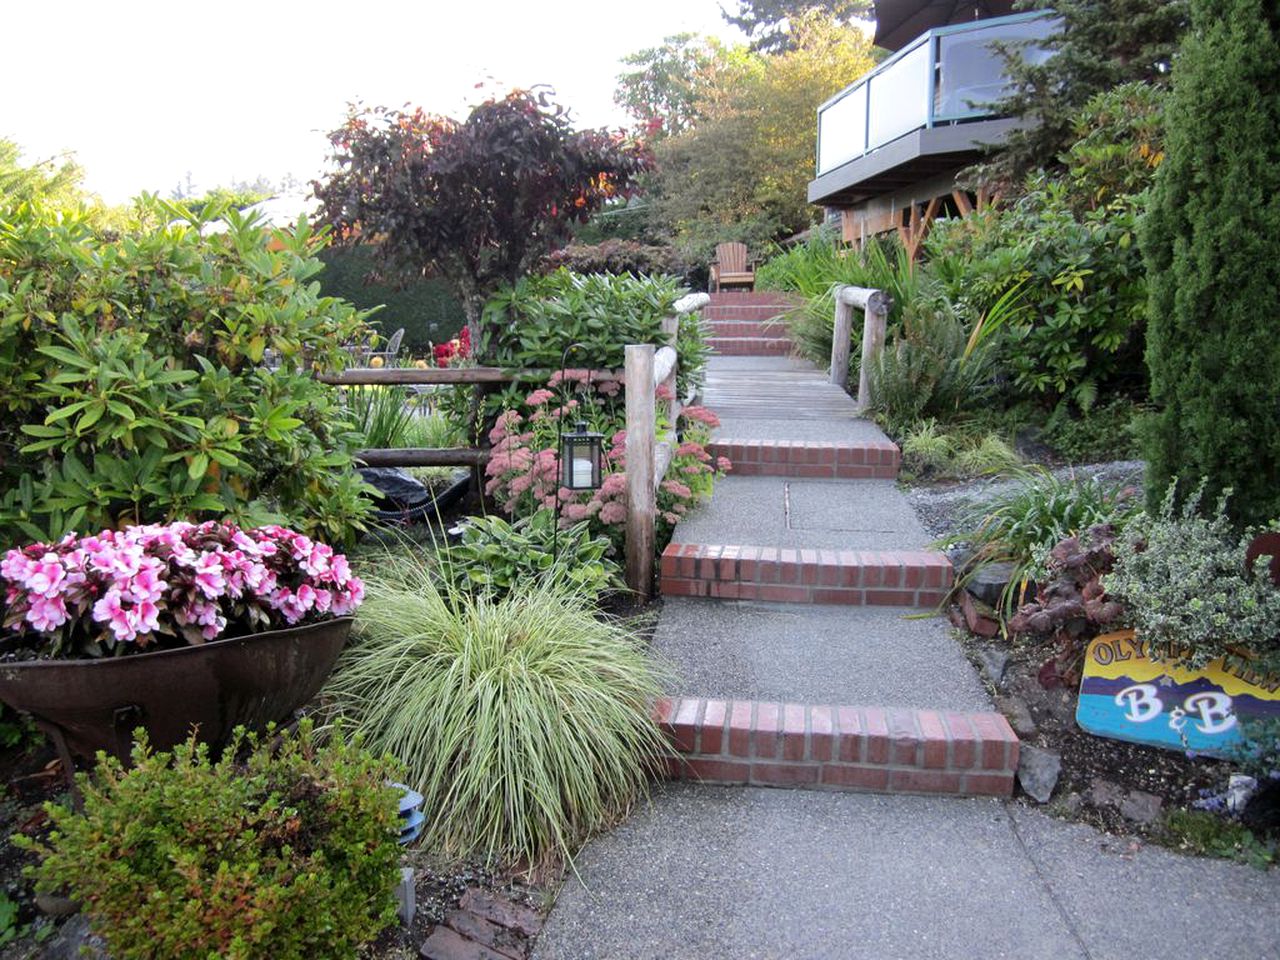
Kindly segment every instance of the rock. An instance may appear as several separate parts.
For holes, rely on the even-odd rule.
[[[1256,833],[1265,836],[1269,836],[1280,829],[1280,780],[1272,779],[1263,782],[1249,800],[1242,817],[1243,823]]]
[[[1229,812],[1239,816],[1247,807],[1258,786],[1256,778],[1242,774],[1230,774],[1226,797],[1226,807]]]
[[[960,595],[960,604],[966,624],[971,632],[977,635],[985,637],[994,637],[998,635],[1000,629],[999,622],[990,608],[976,600],[968,591],[962,591]]]
[[[1009,659],[1009,653],[1000,647],[990,646],[982,646],[977,649],[977,654],[982,671],[994,686],[998,687],[1002,686]]]
[[[1053,456],[1053,451],[1041,438],[1041,430],[1037,427],[1025,427],[1016,431],[1014,437],[1014,449],[1023,459],[1041,464]]]
[[[1138,823],[1146,825],[1153,823],[1160,817],[1163,805],[1163,799],[1155,795],[1140,790],[1131,790],[1123,799],[1119,805],[1119,810],[1124,817]]]
[[[80,910],[80,903],[65,896],[43,893],[37,893],[34,898],[37,908],[46,915],[53,917],[64,917],[73,915]]]
[[[966,584],[966,589],[977,599],[991,607],[996,607],[1015,570],[1015,565],[1011,563],[991,563],[981,567],[971,576]]]
[[[1021,738],[1028,738],[1034,736],[1037,732],[1037,726],[1025,701],[1021,697],[1007,696],[996,697],[995,706],[1008,720],[1015,733]]]
[[[1084,798],[1080,793],[1072,791],[1060,799],[1060,808],[1063,813],[1068,816],[1075,816],[1079,814],[1084,805]]]
[[[1091,783],[1088,793],[1088,799],[1096,807],[1118,807],[1124,798],[1123,790],[1115,783],[1096,777]]]
[[[1061,758],[1057,753],[1028,745],[1024,743],[1021,747],[1017,774],[1018,780],[1024,791],[1039,803],[1048,803],[1061,771]]]
[[[42,955],[42,960],[109,960],[104,941],[90,932],[88,920],[82,915],[76,915],[63,924],[56,937],[48,943]]]

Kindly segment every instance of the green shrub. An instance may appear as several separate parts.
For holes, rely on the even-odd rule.
[[[904,469],[907,473],[934,478],[962,478],[1016,471],[1021,464],[1021,459],[1013,448],[996,434],[975,432],[968,425],[948,430],[940,427],[937,421],[931,418],[922,421],[905,431],[900,443]]]
[[[610,825],[644,789],[651,765],[669,749],[649,713],[662,684],[640,641],[621,623],[600,618],[590,592],[547,581],[522,582],[503,600],[442,588],[429,564],[409,558],[387,558],[366,579],[366,597],[357,626],[357,640],[345,652],[327,690],[338,712],[351,718],[373,746],[389,751],[407,764],[409,782],[424,794],[429,815],[427,841],[457,855],[470,852],[537,863],[555,854],[568,854],[591,832]]]
[[[369,448],[393,448],[405,446],[410,423],[416,417],[409,405],[409,394],[407,388],[391,386],[374,385],[345,388],[343,392],[348,413],[362,437],[363,446]]]
[[[945,473],[950,464],[954,450],[952,437],[939,428],[936,420],[930,418],[907,431],[901,442],[901,450],[903,467],[915,473],[938,474]]]
[[[968,409],[982,405],[991,395],[991,369],[989,349],[981,348],[967,355],[968,332],[947,305],[916,304],[903,310],[901,325],[891,336],[870,371],[872,408],[885,423],[891,433],[900,433],[908,424],[927,417],[948,421]]]
[[[318,254],[325,267],[317,276],[323,295],[343,298],[362,309],[378,309],[372,320],[384,339],[388,338],[398,329],[406,330],[401,348],[408,354],[428,356],[432,345],[446,342],[457,336],[465,322],[464,311],[443,280],[436,278],[405,279],[401,277],[380,278],[376,251],[368,247],[335,247]]]
[[[1225,494],[1212,517],[1198,515],[1203,490],[1188,495],[1181,507],[1176,506],[1176,491],[1170,488],[1158,514],[1141,516],[1130,528],[1126,537],[1118,544],[1115,570],[1105,583],[1109,593],[1126,605],[1133,624],[1145,639],[1185,652],[1188,662],[1197,667],[1223,655],[1242,666],[1271,673],[1280,670],[1280,591],[1267,574],[1265,558],[1258,570],[1246,570],[1244,557],[1255,532],[1236,533],[1227,515]]]
[[[441,555],[441,573],[457,588],[500,601],[524,584],[543,579],[564,583],[591,598],[598,598],[607,591],[621,587],[620,568],[607,555],[611,548],[611,542],[605,537],[591,537],[588,523],[579,523],[556,534],[554,511],[545,509],[510,523],[496,516],[470,518],[465,524],[460,542],[451,546]]]
[[[386,787],[395,767],[336,737],[320,746],[308,721],[293,735],[270,731],[262,738],[239,731],[218,762],[210,759],[206,745],[180,744],[171,754],[151,752],[141,731],[129,768],[101,752],[94,776],[78,775],[84,812],[47,804],[54,829],[45,845],[17,836],[14,841],[43,857],[33,871],[40,892],[64,892],[81,903],[94,929],[118,960],[227,958],[289,960],[356,957],[357,948],[394,921],[398,850],[397,792]]]
[[[1041,437],[1054,451],[1073,463],[1094,463],[1118,459],[1133,459],[1139,456],[1138,431],[1145,411],[1127,398],[1120,397],[1096,406],[1086,412],[1075,412],[1069,404],[1059,404],[1044,424]]]
[[[998,609],[1006,620],[1023,600],[1030,585],[1044,577],[1049,551],[1060,542],[1102,523],[1124,528],[1140,510],[1128,489],[1092,478],[1060,477],[1039,467],[1027,470],[1014,490],[973,506],[961,519],[960,531],[944,539],[945,544],[966,544],[972,552],[957,585],[962,586],[977,569],[995,563],[1012,563],[1013,572]]]
[[[1275,392],[1280,381],[1280,337],[1276,337],[1276,292],[1280,287],[1280,68],[1280,37],[1274,5],[1252,0],[1192,0],[1192,27],[1174,64],[1172,90],[1167,107],[1167,158],[1160,168],[1140,239],[1151,287],[1147,357],[1156,412],[1147,448],[1149,506],[1154,511],[1172,480],[1186,494],[1204,477],[1211,501],[1231,487],[1230,511],[1238,526],[1267,523],[1280,516],[1280,409]]]
[[[1249,828],[1233,820],[1204,811],[1171,810],[1163,821],[1163,840],[1174,848],[1202,856],[1212,856],[1238,860],[1263,869],[1277,860],[1277,843],[1260,841]]]
[[[962,476],[979,476],[997,474],[1016,470],[1022,462],[1018,454],[1010,444],[997,435],[988,433],[979,436],[975,442],[958,448],[953,461],[956,472]]]
[[[313,255],[320,241],[304,227],[295,233],[250,226],[232,209],[225,232],[202,238],[197,218],[188,225],[142,228],[121,235],[97,233],[88,220],[35,205],[0,207],[0,542],[33,539],[55,540],[72,528],[106,528],[128,523],[227,517],[247,527],[278,519],[322,540],[344,541],[360,528],[368,509],[349,457],[359,440],[342,413],[336,391],[315,381],[312,369],[338,369],[347,359],[339,344],[367,335],[361,314],[344,301],[321,296],[314,278],[321,267]],[[140,216],[163,222],[187,216],[185,209],[151,199],[140,206]],[[280,356],[280,367],[268,370],[261,362],[267,348]]]

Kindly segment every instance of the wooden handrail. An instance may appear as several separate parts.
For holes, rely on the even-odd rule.
[[[830,381],[843,389],[847,389],[853,315],[854,308],[864,310],[864,325],[857,405],[860,411],[867,409],[871,403],[870,371],[883,348],[888,316],[893,304],[892,298],[885,291],[851,286],[838,286],[835,292],[835,311],[830,376]]]

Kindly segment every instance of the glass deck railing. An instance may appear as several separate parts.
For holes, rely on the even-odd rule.
[[[1055,31],[1058,23],[1039,11],[937,28],[926,33],[818,108],[817,173],[822,175],[916,129],[994,115],[986,105],[1003,97],[1007,84],[1000,57],[989,47],[993,41],[1043,40]],[[1044,60],[1050,53],[1034,42],[1023,47],[1023,57],[1035,61]]]

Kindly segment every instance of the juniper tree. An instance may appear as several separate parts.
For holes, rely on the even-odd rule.
[[[1192,27],[1175,61],[1167,119],[1166,159],[1157,174],[1153,198],[1139,237],[1149,275],[1149,331],[1146,355],[1153,397],[1159,408],[1148,441],[1148,489],[1152,504],[1158,504],[1171,481],[1177,480],[1181,495],[1192,493],[1203,476],[1209,481],[1201,502],[1212,507],[1225,487],[1235,490],[1229,508],[1236,523],[1261,523],[1280,516],[1280,185],[1280,6],[1273,0],[1192,0]]]

